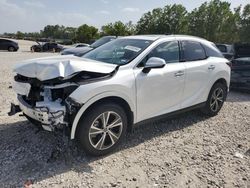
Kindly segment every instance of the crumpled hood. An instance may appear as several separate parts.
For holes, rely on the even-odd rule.
[[[31,78],[36,78],[41,81],[44,81],[56,78],[66,78],[76,73],[83,71],[100,73],[104,73],[105,74],[110,73],[116,69],[117,65],[112,64],[104,63],[84,58],[82,58],[76,57],[72,55],[67,55],[69,56],[60,56],[44,58],[33,59],[22,62],[14,66],[14,72],[23,76]]]

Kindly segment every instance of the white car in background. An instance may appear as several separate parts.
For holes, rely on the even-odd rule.
[[[191,109],[198,108],[207,115],[214,116],[220,111],[226,98],[230,81],[230,68],[227,61],[213,43],[197,37],[172,35],[165,35],[161,36],[132,36],[116,39],[86,54],[81,58],[73,56],[62,56],[30,60],[17,65],[14,70],[16,74],[14,87],[19,102],[18,106],[13,104],[10,116],[20,111],[33,123],[42,127],[46,130],[53,131],[57,129],[64,129],[69,130],[70,139],[76,139],[87,153],[93,155],[104,155],[114,150],[124,137],[126,132],[131,129],[133,125],[150,120],[167,116],[167,115]]]

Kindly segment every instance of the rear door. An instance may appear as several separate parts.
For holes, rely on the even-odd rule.
[[[215,67],[215,66],[212,62],[211,63],[207,57],[205,50],[202,45],[198,42],[194,41],[181,41],[181,48],[182,46],[181,54],[181,58],[184,63],[186,68],[185,81],[185,87],[183,97],[182,108],[186,108],[206,101],[207,95],[207,90],[208,84],[212,78]]]

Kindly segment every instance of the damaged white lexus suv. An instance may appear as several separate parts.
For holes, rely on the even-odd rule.
[[[19,112],[23,113],[30,122],[49,131],[55,131],[59,129],[67,130],[69,137],[77,140],[81,147],[90,155],[104,155],[114,150],[125,136],[126,132],[136,124],[157,118],[162,118],[180,112],[196,108],[200,108],[206,115],[213,116],[219,112],[226,98],[230,81],[230,69],[229,62],[222,55],[212,42],[196,37],[177,35],[168,35],[154,36],[129,36],[112,41],[86,54],[82,57],[68,56],[61,56],[29,60],[16,65],[14,69],[15,74],[13,88],[17,94],[18,105],[11,104],[10,116]]]

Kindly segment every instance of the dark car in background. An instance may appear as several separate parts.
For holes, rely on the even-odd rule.
[[[250,91],[250,43],[239,43],[233,45],[234,51],[234,56],[232,61],[231,74],[231,88],[236,89],[238,89]]]
[[[225,44],[216,44],[217,48],[222,52],[223,56],[229,60],[231,60],[233,57],[234,56],[233,45]]]
[[[6,39],[0,39],[0,50],[7,50],[11,52],[18,51],[19,47],[18,43],[14,41]]]
[[[96,48],[117,38],[116,36],[107,36],[103,37],[99,39],[89,46],[84,47],[72,48],[66,49],[61,52],[61,55],[73,55],[81,57],[82,56],[88,52]]]
[[[31,51],[36,52],[61,52],[63,50],[63,46],[58,44],[54,42],[50,42],[42,43],[37,42],[37,45],[34,45],[30,47]]]

